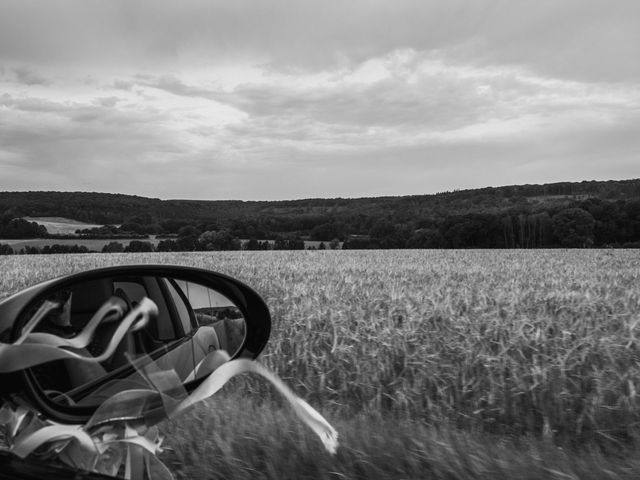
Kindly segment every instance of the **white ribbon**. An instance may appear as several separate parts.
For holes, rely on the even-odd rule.
[[[96,357],[83,355],[65,349],[66,345],[57,340],[53,340],[53,344],[46,343],[52,340],[49,337],[54,337],[44,333],[39,337],[44,343],[36,343],[10,344],[0,343],[0,373],[7,373],[21,370],[55,360],[72,359],[93,363],[103,362],[112,356],[121,341],[129,330],[142,328],[146,324],[151,316],[157,315],[158,309],[154,302],[145,297],[137,307],[132,310],[119,324],[104,352]],[[34,332],[24,339],[33,338]]]
[[[80,425],[69,425],[53,424],[39,429],[34,432],[27,435],[20,435],[15,440],[10,451],[21,458],[25,458],[36,449],[45,443],[59,440],[76,439],[85,450],[97,455],[98,451],[92,438],[84,431]]]
[[[300,419],[318,435],[328,452],[332,454],[336,453],[338,445],[338,433],[322,416],[306,402],[294,394],[278,377],[265,367],[255,361],[244,359],[229,360],[219,367],[212,373],[186,398],[176,408],[172,416],[176,415],[193,405],[213,395],[219,390],[233,377],[239,374],[251,372],[262,376],[272,383],[276,388],[289,402]]]
[[[127,306],[124,300],[118,297],[110,297],[92,317],[80,334],[70,339],[66,339],[54,334],[38,332],[28,334],[23,342],[27,343],[44,344],[57,347],[66,347],[78,349],[84,348],[90,343],[93,338],[95,330],[101,323],[108,323],[123,316]]]
[[[32,317],[24,326],[22,330],[21,336],[12,344],[17,345],[21,344],[32,331],[47,314],[54,309],[60,306],[59,304],[54,302],[48,301],[44,301],[43,303]]]

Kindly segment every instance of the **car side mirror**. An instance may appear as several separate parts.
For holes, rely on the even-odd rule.
[[[256,358],[268,341],[271,323],[268,307],[257,293],[236,279],[214,272],[188,267],[156,265],[133,265],[93,270],[66,276],[31,287],[0,302],[0,337],[3,341],[52,345],[71,353],[70,357],[33,365],[14,375],[16,393],[22,393],[45,415],[60,423],[76,423],[88,420],[102,402],[116,393],[135,388],[145,388],[146,383],[135,363],[153,362],[163,370],[173,369],[187,391],[194,389],[217,365],[215,352],[225,351],[229,358]]]

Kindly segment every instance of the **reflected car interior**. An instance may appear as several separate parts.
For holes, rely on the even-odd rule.
[[[111,357],[100,363],[90,363],[77,360],[61,360],[38,366],[31,369],[39,385],[50,400],[65,405],[97,405],[113,394],[128,388],[149,388],[131,364],[131,359],[150,358],[163,370],[173,369],[183,383],[209,373],[198,367],[211,351],[225,349],[231,357],[242,345],[245,335],[245,326],[241,311],[220,293],[195,283],[154,276],[121,276],[83,282],[59,292],[47,299],[61,305],[46,316],[34,330],[71,338],[81,331],[105,302],[115,297],[127,303],[127,312],[136,307],[144,297],[151,299],[158,306],[158,315],[143,328],[127,333]],[[97,328],[93,339],[85,349],[79,349],[79,354],[96,356],[104,351],[123,317],[115,319],[104,319]]]

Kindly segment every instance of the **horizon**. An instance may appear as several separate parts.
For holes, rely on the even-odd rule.
[[[410,197],[417,196],[433,196],[442,194],[489,189],[496,189],[512,187],[520,187],[530,185],[538,185],[543,186],[564,183],[572,183],[577,184],[595,182],[622,182],[640,180],[640,176],[631,178],[619,178],[615,179],[611,178],[602,180],[591,179],[587,179],[571,181],[557,181],[541,183],[508,184],[502,185],[489,185],[473,188],[457,188],[435,192],[427,193],[414,193],[394,195],[378,195],[355,197],[342,196],[340,197],[310,197],[278,199],[274,200],[264,199],[250,200],[234,198],[218,199],[194,198],[167,198],[153,197],[117,192],[93,191],[69,190],[0,190],[0,194],[5,193],[67,193],[96,194],[132,196],[154,200],[167,201],[193,201],[216,202],[280,202],[314,200],[340,200],[338,199],[350,200],[384,198]]]
[[[149,198],[262,201],[424,195],[442,191],[516,185],[638,177],[640,109],[640,2],[621,0],[608,7],[594,0],[572,0],[531,2],[507,0],[386,2],[379,0],[327,3],[305,0],[250,3],[212,0],[104,2],[97,0],[5,0],[0,9],[0,191],[115,191]]]
[[[68,190],[1,190],[0,194],[5,193],[73,193],[135,196],[148,199],[164,201],[183,201],[226,202],[281,202],[294,201],[317,200],[340,200],[338,199],[350,200],[384,198],[408,197],[417,196],[432,196],[442,194],[470,191],[488,189],[497,189],[509,187],[517,187],[531,185],[538,185],[543,186],[564,183],[574,183],[578,184],[582,183],[599,182],[622,182],[640,180],[640,177],[629,178],[609,179],[602,180],[588,179],[572,181],[558,181],[536,184],[522,184],[490,185],[474,188],[457,188],[437,192],[393,195],[379,195],[356,197],[312,197],[280,199],[274,200],[265,199],[249,200],[233,198],[225,199],[183,198],[164,198],[135,195],[119,192],[90,191]]]

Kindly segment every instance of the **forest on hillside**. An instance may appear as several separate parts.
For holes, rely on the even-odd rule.
[[[41,226],[22,217],[55,216],[105,225],[77,233],[86,238],[120,238],[153,235],[166,237],[155,248],[163,251],[222,250],[281,248],[304,248],[304,240],[340,243],[344,249],[371,248],[473,248],[640,247],[640,179],[621,181],[564,183],[499,187],[439,193],[434,195],[348,199],[313,199],[282,201],[220,201],[164,200],[114,194],[50,192],[0,192],[0,239],[53,237]]]

